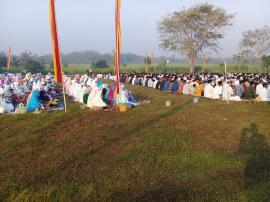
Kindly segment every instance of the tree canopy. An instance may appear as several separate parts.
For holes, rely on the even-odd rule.
[[[99,59],[95,62],[92,62],[91,66],[94,68],[108,68],[109,66],[106,60],[104,59]]]
[[[146,61],[148,65],[151,65],[152,64],[152,60],[149,56],[144,58],[144,62],[146,65]]]
[[[195,62],[197,58],[199,53],[207,50],[218,51],[218,40],[224,37],[224,27],[231,25],[233,20],[234,16],[233,14],[228,14],[223,8],[219,8],[215,6],[208,3],[204,3],[202,4],[198,4],[193,7],[179,11],[176,11],[170,14],[165,17],[159,22],[158,29],[160,36],[161,44],[160,42],[160,47],[165,49],[185,55],[188,60],[190,64],[190,72],[194,72]]]
[[[7,56],[2,52],[0,52],[0,67],[5,67],[7,64]]]
[[[260,29],[250,30],[249,30],[243,33],[243,38],[240,44],[240,51],[244,53],[246,53],[247,57],[256,56],[257,58],[257,62],[260,68],[262,64],[261,58],[262,60],[263,55],[269,53],[270,47],[270,28],[266,26]]]

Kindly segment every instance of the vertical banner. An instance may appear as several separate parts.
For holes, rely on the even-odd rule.
[[[148,65],[149,67],[148,60],[148,53],[146,54],[145,63],[145,68],[146,68],[145,72],[148,73]]]
[[[116,82],[116,91],[118,96],[120,92],[120,78],[119,80],[120,74],[120,70],[119,70],[121,62],[121,20],[120,16],[121,4],[121,0],[116,0],[115,17],[116,35],[116,42],[115,59],[115,64]]]
[[[50,25],[52,38],[52,42],[53,54],[54,65],[55,81],[58,83],[62,83],[63,79],[62,76],[62,72],[61,55],[58,38],[57,27],[55,11],[55,0],[50,0]]]
[[[50,24],[52,39],[53,56],[54,64],[55,81],[60,84],[62,84],[63,89],[63,93],[64,101],[65,112],[67,112],[67,108],[65,92],[65,87],[63,83],[63,76],[61,58],[61,54],[59,44],[58,36],[56,19],[55,8],[55,0],[50,0],[50,6],[49,4],[50,10]]]
[[[156,74],[156,69],[154,63],[154,52],[152,52],[151,59],[151,63],[154,69],[154,70]]]
[[[11,49],[9,46],[8,51],[7,64],[7,69],[9,70],[11,67]]]

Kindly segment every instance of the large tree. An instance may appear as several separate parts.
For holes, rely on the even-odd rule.
[[[264,68],[265,72],[269,72],[270,64],[270,55],[268,56],[264,55],[261,59],[262,63],[262,65]]]
[[[195,62],[197,58],[199,53],[203,53],[204,51],[209,50],[218,51],[218,40],[224,37],[224,27],[232,24],[232,20],[235,16],[227,13],[223,8],[219,8],[215,6],[208,3],[204,3],[202,4],[198,4],[193,7],[179,11],[176,11],[168,15],[162,19],[159,23],[158,30],[160,34],[160,41],[161,39],[160,47],[168,50],[182,54],[186,56],[189,62],[190,66],[190,72],[194,72]]]
[[[46,70],[44,65],[39,62],[37,56],[33,56],[31,52],[25,51],[26,52],[22,52],[18,58],[18,66],[22,67],[26,70],[25,71],[33,73],[46,73]]]
[[[243,38],[240,44],[241,49],[245,51],[250,53],[251,56],[256,56],[257,58],[257,62],[259,66],[260,69],[261,65],[261,59],[263,56],[264,55],[269,53],[270,49],[270,28],[266,26],[265,25],[262,29],[250,30],[243,33]]]
[[[7,63],[7,56],[3,53],[5,52],[0,52],[0,67],[6,67]]]

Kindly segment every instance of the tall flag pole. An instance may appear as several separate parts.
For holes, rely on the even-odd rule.
[[[151,58],[151,62],[154,68],[155,73],[156,73],[156,69],[154,63],[154,52],[152,52]]]
[[[8,51],[7,64],[7,69],[9,70],[11,66],[11,49],[9,46]]]
[[[119,70],[121,62],[121,21],[120,16],[121,4],[121,0],[116,0],[115,17],[116,35],[116,42],[115,59],[115,64],[116,82],[116,91],[118,96],[120,92],[120,78],[119,80],[120,74],[120,70]]]
[[[144,72],[148,73],[148,53],[146,54],[145,63],[146,71]]]
[[[58,84],[62,84],[63,88],[64,102],[65,108],[65,112],[66,110],[66,105],[65,90],[63,82],[62,70],[61,55],[58,38],[57,26],[55,10],[55,0],[50,0],[50,25],[52,38],[52,42],[53,56],[54,66],[55,80]]]

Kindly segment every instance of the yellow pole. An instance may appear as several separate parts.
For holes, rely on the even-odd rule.
[[[8,54],[7,63],[7,69],[9,70],[11,66],[11,49],[9,46],[8,50]]]

